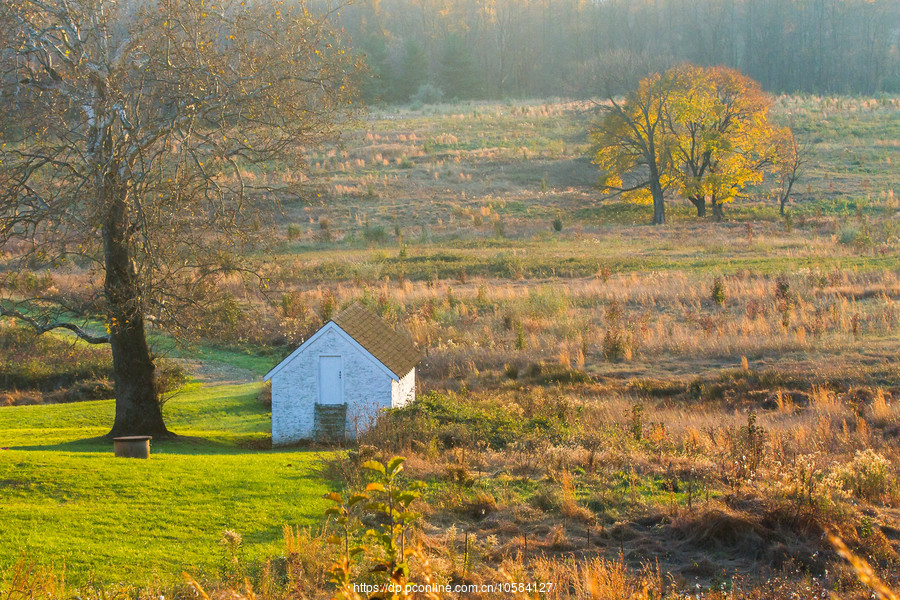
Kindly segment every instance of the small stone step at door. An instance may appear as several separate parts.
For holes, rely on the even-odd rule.
[[[327,404],[315,403],[315,416],[314,437],[317,442],[329,443],[345,441],[346,436],[347,404]]]

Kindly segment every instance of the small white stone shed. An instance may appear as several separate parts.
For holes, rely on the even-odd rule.
[[[359,303],[355,303],[334,317],[264,377],[272,386],[272,445],[283,445],[310,439],[329,441],[351,438],[371,427],[381,409],[404,406],[415,398],[415,368],[421,357],[410,338],[397,332],[382,319]]]

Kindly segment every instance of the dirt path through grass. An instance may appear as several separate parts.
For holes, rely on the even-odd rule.
[[[182,365],[191,376],[204,385],[210,386],[223,385],[236,385],[260,381],[259,375],[252,370],[222,362],[193,359],[177,359],[178,363]]]

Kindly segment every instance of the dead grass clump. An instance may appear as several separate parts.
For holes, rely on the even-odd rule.
[[[447,465],[446,468],[445,478],[449,481],[457,485],[466,486],[470,486],[474,483],[474,479],[467,465],[463,463],[453,463]]]
[[[685,431],[681,441],[682,448],[689,455],[699,454],[703,455],[709,453],[712,448],[712,441],[708,435],[703,433],[696,428],[689,426]]]
[[[294,528],[286,524],[283,529],[284,543],[284,569],[288,589],[295,593],[297,597],[311,597],[319,590],[325,588],[328,580],[328,571],[333,561],[333,548],[328,544],[325,529],[315,532],[310,528]]]
[[[42,567],[29,562],[26,558],[22,558],[8,568],[0,571],[0,589],[4,598],[13,599],[60,598],[66,596],[64,577],[58,575],[51,569]]]
[[[624,557],[620,554],[619,558],[611,561],[603,558],[588,560],[579,570],[584,586],[576,597],[594,600],[644,600],[668,598],[669,587],[660,572],[659,565],[645,564],[638,574],[632,571],[625,564]]]
[[[531,498],[530,503],[532,506],[546,513],[555,512],[559,512],[563,503],[563,496],[560,487],[546,481]]]
[[[561,488],[560,507],[560,511],[563,516],[568,519],[576,519],[586,523],[594,522],[595,518],[592,512],[588,509],[578,504],[573,477],[567,472],[563,472],[560,483]]]
[[[561,524],[555,524],[547,534],[544,540],[545,547],[556,551],[569,549],[571,545],[566,533],[565,527]]]
[[[465,512],[472,518],[478,520],[482,519],[491,514],[495,513],[498,509],[498,505],[494,496],[488,492],[478,491],[474,498],[467,502],[465,508]]]
[[[44,396],[40,391],[34,390],[26,390],[22,391],[13,389],[14,390],[0,391],[0,406],[15,406],[38,405],[44,403]]]
[[[684,515],[677,517],[671,526],[672,534],[685,545],[710,551],[720,551],[750,559],[757,559],[773,537],[773,532],[768,531],[757,522],[742,514],[736,513],[723,508],[711,508],[700,512],[695,515]]]
[[[875,394],[870,407],[870,417],[873,423],[879,427],[885,427],[896,422],[897,418],[896,410],[889,400],[887,395],[883,389],[879,388],[875,390]]]
[[[788,391],[779,389],[772,393],[764,393],[766,397],[762,404],[763,408],[770,410],[774,410],[780,413],[785,413],[790,414],[801,408],[808,406],[810,402],[810,394],[797,390]]]
[[[811,406],[815,412],[819,415],[831,417],[839,417],[845,413],[845,407],[836,393],[821,386],[814,386],[811,396]]]
[[[683,381],[677,380],[650,378],[632,378],[628,384],[628,389],[637,395],[652,398],[662,398],[671,397],[683,394],[687,391],[687,386]]]

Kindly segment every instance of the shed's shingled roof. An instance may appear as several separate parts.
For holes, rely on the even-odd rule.
[[[399,333],[378,316],[359,303],[355,303],[332,318],[335,323],[389,369],[399,377],[405,376],[421,360],[421,355],[409,337]]]

